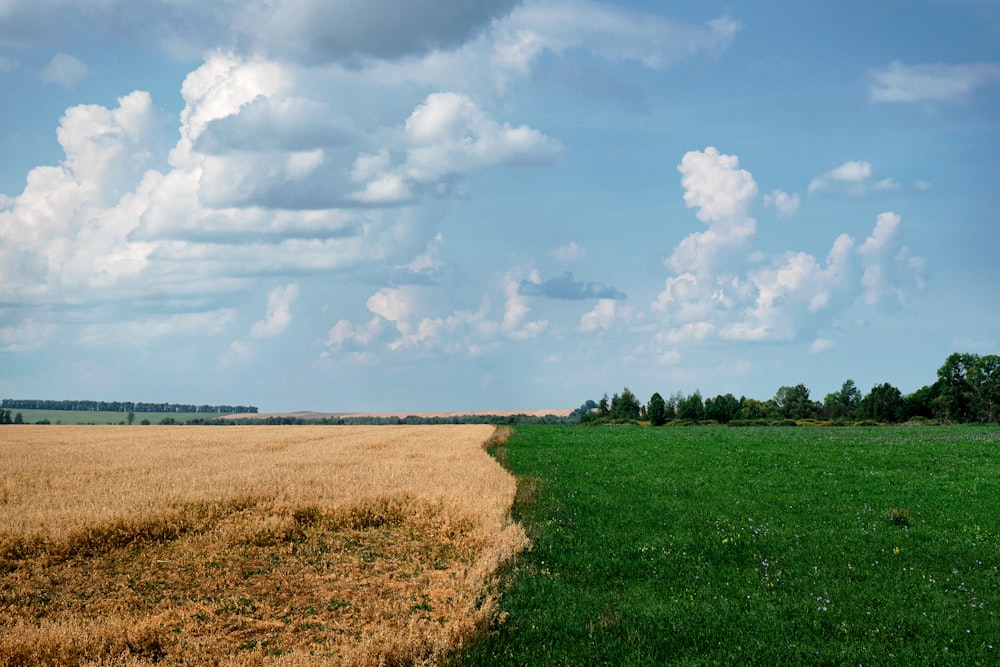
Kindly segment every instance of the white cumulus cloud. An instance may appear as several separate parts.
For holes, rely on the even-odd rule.
[[[707,231],[689,234],[665,261],[666,266],[678,273],[690,271],[696,274],[710,271],[717,256],[725,250],[740,246],[756,232],[756,221],[748,215],[748,208],[757,195],[758,188],[750,172],[739,168],[738,156],[721,154],[715,147],[708,147],[703,151],[690,151],[684,155],[678,168],[682,176],[681,183],[685,190],[684,200],[688,207],[697,209],[696,216],[708,225]]]
[[[675,349],[677,345],[711,339],[739,341],[788,341],[807,333],[856,301],[869,305],[905,301],[907,289],[922,286],[923,258],[912,256],[900,239],[901,216],[890,211],[878,215],[872,232],[859,246],[848,233],[835,238],[824,260],[802,250],[771,253],[753,248],[755,225],[748,211],[758,192],[751,173],[739,168],[737,158],[710,149],[686,154],[680,166],[687,205],[698,209],[698,218],[709,225],[707,231],[690,234],[678,244],[664,265],[673,271],[649,308],[660,324],[653,345],[658,349]],[[824,175],[822,183],[870,183],[872,171],[869,162],[848,162]],[[779,189],[765,196],[765,202],[777,207],[779,199],[791,198]],[[602,321],[598,311],[588,315],[587,326],[595,330]],[[741,252],[727,252],[727,262],[713,261],[718,254],[737,249]]]
[[[613,299],[600,299],[593,309],[582,315],[579,324],[579,330],[585,333],[610,330],[619,319],[628,319],[632,313],[631,307]]]
[[[873,167],[869,161],[849,161],[811,180],[807,192],[811,194],[822,191],[830,191],[855,196],[859,196],[875,192],[900,189],[898,183],[890,178],[881,179],[876,181],[872,179]]]

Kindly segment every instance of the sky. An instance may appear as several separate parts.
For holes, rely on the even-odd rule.
[[[862,392],[887,381],[906,394],[930,383],[951,352],[1000,352],[1000,2],[993,0],[712,1],[694,3],[570,0],[253,0],[0,0],[0,397],[253,404],[266,411],[408,411],[572,408],[628,387],[644,403],[653,392],[771,398],[780,386],[805,384],[817,401],[852,378]]]

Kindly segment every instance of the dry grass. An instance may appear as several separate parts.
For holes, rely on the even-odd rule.
[[[508,518],[516,483],[483,449],[493,426],[304,427],[12,427],[4,429],[0,452],[0,665],[254,665],[407,665],[434,662],[488,623],[495,611],[492,586],[497,568],[527,544],[522,530]]]

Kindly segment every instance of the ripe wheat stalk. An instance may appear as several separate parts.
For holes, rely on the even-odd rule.
[[[5,429],[0,454],[0,596],[0,665],[250,664],[419,664],[439,659],[488,624],[495,611],[495,572],[528,543],[522,529],[509,518],[516,482],[483,449],[495,429],[482,425],[310,427],[87,427],[27,426]]]

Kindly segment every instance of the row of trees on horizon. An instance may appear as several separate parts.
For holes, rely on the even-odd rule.
[[[703,399],[699,391],[686,395],[679,391],[665,398],[656,391],[644,406],[627,387],[609,399],[606,392],[598,403],[588,399],[577,411],[581,422],[649,421],[654,425],[662,425],[672,420],[693,422],[706,421],[725,423],[740,421],[822,420],[836,422],[868,420],[887,423],[899,423],[916,419],[924,419],[955,423],[1000,423],[1000,356],[953,352],[938,370],[936,382],[906,395],[889,383],[877,384],[865,396],[851,379],[846,380],[839,390],[827,394],[822,402],[810,398],[810,389],[803,384],[780,387],[773,398],[761,400],[728,394]]]
[[[65,400],[33,399],[1,399],[0,408],[8,410],[21,409],[68,411],[134,412],[149,413],[204,413],[225,414],[258,413],[257,406],[206,405],[121,401]]]

